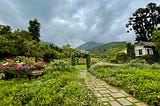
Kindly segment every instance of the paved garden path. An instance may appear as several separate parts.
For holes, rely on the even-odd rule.
[[[81,71],[81,76],[85,78],[85,82],[87,87],[92,90],[97,97],[99,102],[102,102],[104,105],[109,106],[148,106],[148,105],[134,98],[133,97],[122,90],[120,90],[107,84],[106,82],[96,78],[96,77],[90,74],[89,72],[85,71]]]

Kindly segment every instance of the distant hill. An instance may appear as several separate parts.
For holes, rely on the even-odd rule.
[[[95,52],[99,52],[103,53],[108,51],[110,49],[115,49],[115,48],[119,50],[120,51],[126,48],[126,46],[127,42],[123,42],[125,41],[121,42],[112,42],[101,45],[97,46],[93,48],[88,49],[87,51],[92,52],[92,53]]]
[[[94,48],[98,46],[103,45],[103,43],[98,43],[91,41],[93,42],[87,42],[77,47],[76,49],[81,50],[88,50],[92,48]]]

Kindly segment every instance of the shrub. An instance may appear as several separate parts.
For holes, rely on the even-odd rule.
[[[140,58],[143,59],[148,63],[150,64],[154,63],[154,59],[153,55],[145,55]]]
[[[0,65],[0,72],[5,74],[6,78],[9,79],[7,78],[20,77],[27,77],[31,75],[33,73],[31,72],[35,70],[39,69],[37,70],[41,70],[45,67],[45,63],[42,61],[38,61],[37,63],[35,58],[25,58],[25,59],[22,57],[17,58],[19,57],[16,58],[15,58],[11,59],[13,58],[7,59],[5,60],[3,64],[3,61]],[[20,60],[23,59],[25,60]]]
[[[127,54],[122,52],[123,53],[120,53],[116,54],[116,58],[119,63],[123,63],[127,61],[128,57],[128,55]]]
[[[118,60],[115,58],[113,58],[109,60],[111,61],[109,62],[114,63],[118,63]]]
[[[136,67],[138,66],[124,65],[117,67],[100,67],[100,66],[93,68],[90,71],[91,73],[101,79],[106,81],[109,84],[114,86],[119,87],[134,96],[138,98],[144,102],[147,103],[152,106],[159,106],[160,104],[160,98],[159,100],[160,92],[160,73],[159,69],[160,65],[154,64],[155,65],[150,65],[139,63],[137,64],[140,66]],[[134,59],[133,63],[135,61]]]
[[[0,81],[1,88],[0,89],[0,102],[1,106],[50,106],[101,106],[97,101],[97,99],[90,90],[87,89],[84,85],[84,80],[81,78],[79,78],[78,72],[79,71],[74,68],[69,69],[69,71],[64,71],[47,70],[47,67],[49,67],[52,65],[48,65],[45,69],[46,73],[41,77],[37,78],[39,79],[34,79],[30,80],[22,78],[21,79],[15,78],[10,80],[4,81]],[[49,71],[52,73],[47,73]]]
[[[70,66],[70,63],[66,61],[62,60],[55,60],[49,63],[47,69],[46,67],[47,70],[56,71],[60,71],[69,70]]]

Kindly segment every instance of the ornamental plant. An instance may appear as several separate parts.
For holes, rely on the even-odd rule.
[[[8,75],[8,78],[17,77],[26,77],[31,75],[32,73],[32,71],[37,70],[43,70],[45,66],[45,62],[41,61],[36,61],[36,59],[34,58],[23,58],[23,61],[21,57],[20,58],[20,59],[16,57],[17,58],[11,58],[7,59],[0,63],[0,73],[4,73],[7,77]]]

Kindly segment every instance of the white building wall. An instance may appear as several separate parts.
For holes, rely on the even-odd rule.
[[[149,54],[149,55],[153,55],[153,49],[152,48],[144,48],[145,50],[145,55],[148,54],[148,53],[147,49],[149,49]]]
[[[140,55],[139,54],[139,50],[142,49],[142,54],[143,56],[143,52],[146,50],[144,50],[144,46],[135,45],[137,46],[134,47],[135,51],[135,56],[142,56]]]
[[[149,55],[153,55],[153,49],[151,48],[144,48],[144,46],[136,45],[134,49],[135,49],[135,56],[139,56],[148,55],[148,53],[147,49],[149,49]],[[142,50],[142,55],[139,55],[139,50]]]

